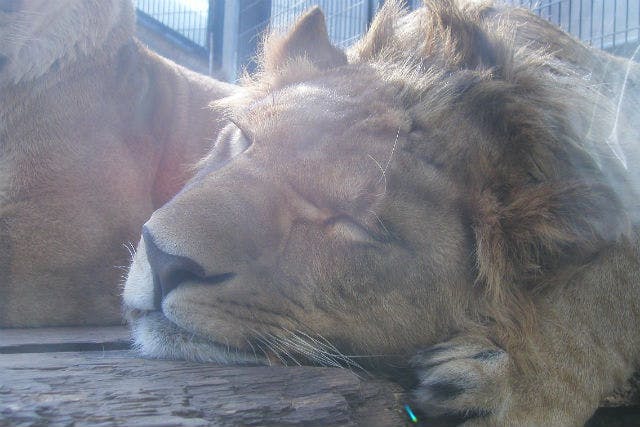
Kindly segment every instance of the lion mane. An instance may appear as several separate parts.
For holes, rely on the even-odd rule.
[[[543,19],[521,9],[494,6],[492,2],[445,1],[427,1],[409,17],[399,2],[391,2],[377,15],[365,37],[345,54],[323,40],[319,49],[323,56],[307,61],[304,49],[310,42],[273,34],[265,40],[261,74],[245,77],[244,84],[257,95],[310,78],[328,68],[350,63],[370,64],[377,69],[384,80],[397,87],[398,98],[415,123],[409,148],[416,157],[437,165],[464,183],[470,183],[468,211],[476,244],[477,284],[484,289],[492,318],[509,328],[508,337],[528,327],[536,314],[529,297],[549,287],[560,286],[561,280],[544,280],[560,266],[576,263],[630,233],[637,216],[638,176],[626,166],[636,161],[636,151],[622,152],[639,134],[629,130],[640,116],[640,102],[636,92],[624,93],[625,70],[630,69],[627,86],[634,86],[639,72],[636,65],[583,46]],[[468,134],[481,133],[489,138],[470,143]],[[307,34],[316,34],[318,29],[306,29]],[[617,109],[614,101],[623,100]]]

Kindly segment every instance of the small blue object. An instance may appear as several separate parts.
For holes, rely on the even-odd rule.
[[[418,418],[417,418],[408,404],[405,404],[404,407],[405,410],[413,423],[417,423],[418,422]]]

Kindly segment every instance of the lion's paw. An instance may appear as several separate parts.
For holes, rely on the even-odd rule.
[[[419,383],[414,392],[414,400],[421,410],[430,416],[459,415],[466,417],[483,416],[489,415],[503,407],[508,397],[508,378],[509,357],[505,351],[497,347],[476,341],[467,341],[459,339],[443,343],[422,351],[412,358],[411,362],[417,373]]]

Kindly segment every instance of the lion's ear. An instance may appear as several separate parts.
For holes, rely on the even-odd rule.
[[[292,30],[283,37],[270,37],[265,43],[264,67],[268,70],[275,70],[284,66],[291,60],[302,57],[307,59],[320,69],[326,69],[346,64],[347,60],[345,53],[331,44],[327,31],[324,15],[318,6],[311,9],[298,19]]]

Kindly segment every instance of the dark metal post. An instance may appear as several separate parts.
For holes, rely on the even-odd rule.
[[[209,75],[213,75],[213,69],[221,67],[222,56],[224,21],[225,0],[209,0],[209,4],[207,26],[207,41],[209,52]]]

